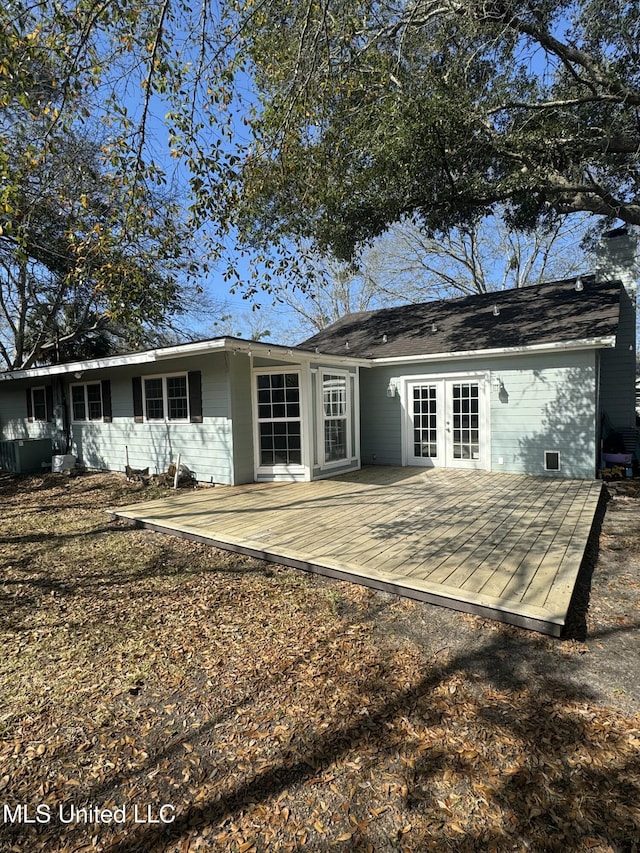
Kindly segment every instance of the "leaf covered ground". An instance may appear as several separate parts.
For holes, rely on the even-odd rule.
[[[604,525],[603,590],[612,584],[609,600],[592,592],[589,629],[595,640],[554,640],[513,628],[136,529],[105,514],[105,508],[151,497],[153,493],[116,475],[50,476],[1,482],[0,583],[0,851],[61,853],[65,851],[319,851],[636,851],[640,842],[640,718],[630,673],[620,658],[638,653],[638,561],[618,559],[638,548],[633,528],[625,545]],[[638,517],[639,498],[622,496],[627,527]],[[614,649],[620,677],[607,676],[607,656]],[[621,606],[614,587],[625,588]]]

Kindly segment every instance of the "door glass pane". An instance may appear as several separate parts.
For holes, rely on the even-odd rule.
[[[322,385],[324,436],[324,456],[325,462],[333,462],[347,459],[348,455],[348,376],[336,374],[323,374]]]
[[[424,458],[437,458],[437,398],[435,385],[413,386],[413,420],[414,456]]]
[[[452,450],[453,458],[461,460],[467,459],[472,460],[480,458],[479,404],[479,383],[454,383],[452,387]]]

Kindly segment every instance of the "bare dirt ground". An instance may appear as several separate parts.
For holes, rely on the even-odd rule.
[[[640,618],[640,488],[632,481],[612,485],[601,528],[595,530],[578,586],[567,637],[558,640],[474,617],[253,560],[111,520],[104,509],[152,497],[154,493],[117,475],[51,476],[0,480],[0,853],[148,853],[312,851],[405,851],[594,851],[598,853],[636,853],[640,844],[640,687],[638,645]]]

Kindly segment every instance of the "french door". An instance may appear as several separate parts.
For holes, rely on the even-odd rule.
[[[407,461],[408,465],[423,465],[429,467],[469,468],[487,468],[488,444],[487,426],[485,414],[484,379],[475,378],[414,380],[406,382]]]

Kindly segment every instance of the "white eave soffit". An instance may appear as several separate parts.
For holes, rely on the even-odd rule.
[[[254,342],[237,339],[221,338],[207,341],[196,342],[159,349],[102,358],[27,369],[10,370],[0,374],[0,381],[39,378],[138,365],[205,354],[217,351],[235,352],[283,361],[315,361],[331,364],[340,364],[356,366],[371,366],[371,360],[354,357],[324,354],[281,345]]]

